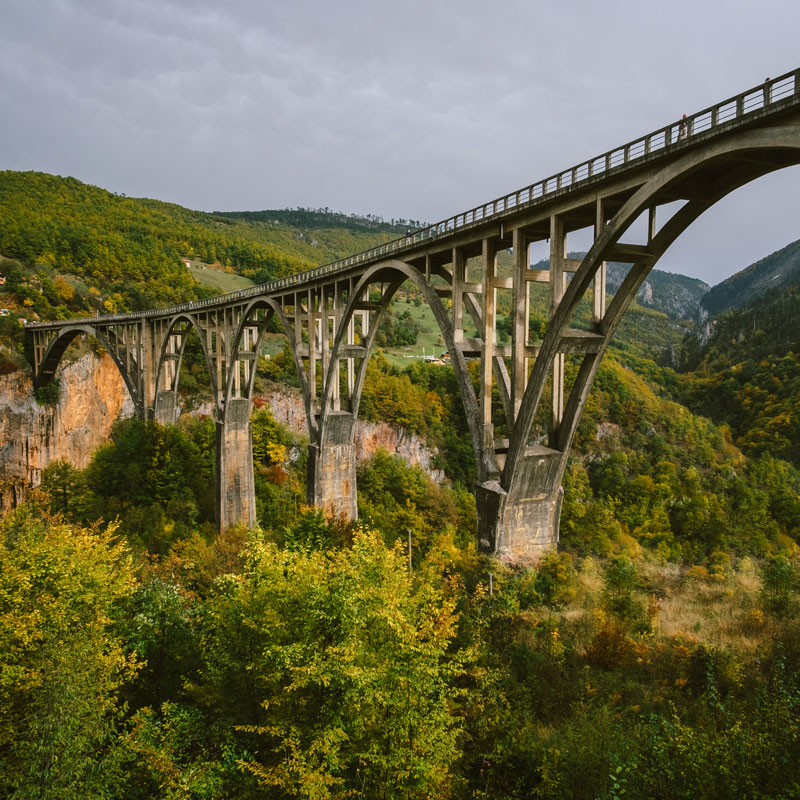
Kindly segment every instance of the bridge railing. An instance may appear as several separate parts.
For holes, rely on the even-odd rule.
[[[102,315],[103,323],[127,320],[132,318],[171,315],[274,292],[311,282],[328,275],[406,252],[428,242],[480,224],[514,209],[521,209],[583,186],[589,181],[597,180],[614,170],[632,166],[651,156],[667,150],[690,145],[693,138],[701,134],[727,131],[740,122],[745,125],[757,112],[781,111],[788,104],[800,101],[800,69],[792,71],[679,120],[648,134],[516,191],[381,245],[308,271],[214,298],[131,314]],[[27,326],[54,325],[52,322],[38,322]]]

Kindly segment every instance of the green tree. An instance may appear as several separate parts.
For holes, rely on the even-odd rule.
[[[644,605],[639,596],[640,580],[635,564],[628,557],[617,557],[608,563],[603,573],[603,599],[606,607],[622,624],[630,626],[639,631],[646,629],[648,624]]]
[[[766,562],[761,575],[761,586],[760,595],[763,606],[770,612],[779,616],[787,614],[793,606],[793,595],[798,586],[797,572],[793,563],[785,555],[780,555]]]
[[[32,516],[26,509],[5,519],[0,526],[0,750],[0,795],[16,798],[108,797],[116,774],[114,742],[122,709],[118,696],[121,687],[135,673],[136,661],[124,648],[113,626],[119,604],[134,588],[134,576],[125,546],[115,542],[114,529],[91,531]]]
[[[206,675],[218,698],[237,717],[248,708],[260,721],[243,729],[264,741],[259,755],[244,764],[275,797],[327,798],[353,796],[388,798],[432,796],[449,784],[458,750],[458,722],[449,709],[458,693],[454,684],[459,672],[459,658],[447,652],[455,634],[454,604],[429,584],[416,585],[409,573],[404,553],[387,549],[375,534],[358,533],[352,548],[325,555],[318,552],[283,552],[270,545],[253,546],[250,567],[241,580],[224,580],[209,608],[206,630],[208,667]],[[257,697],[258,711],[251,706]]]

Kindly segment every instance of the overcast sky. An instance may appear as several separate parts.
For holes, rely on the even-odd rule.
[[[572,0],[507,0],[503,2],[339,0],[2,0],[0,19],[0,169],[35,170],[70,176],[117,192],[160,199],[203,210],[252,210],[300,205],[435,221],[526,185],[800,65],[800,4],[797,0],[648,2]],[[800,236],[800,167],[771,175],[737,192],[699,220],[662,259],[658,267],[699,277],[713,284]]]

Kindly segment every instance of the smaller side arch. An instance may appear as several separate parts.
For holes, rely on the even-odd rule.
[[[241,320],[234,335],[231,350],[231,364],[235,364],[241,352],[242,342],[246,329],[254,327],[258,329],[257,339],[253,344],[253,352],[257,355],[260,351],[267,324],[273,316],[277,316],[287,335],[291,328],[289,321],[280,304],[268,297],[259,297],[248,304],[243,311]],[[292,347],[294,362],[303,393],[307,394],[308,382],[304,372],[296,349]],[[226,400],[232,396],[235,386],[234,366],[228,372],[224,394]],[[250,373],[242,395],[251,400],[254,385],[255,369],[251,369]],[[260,309],[267,309],[267,315],[262,321],[247,321]]]
[[[387,291],[380,314],[402,284],[408,279],[420,291],[433,312],[451,357],[465,410],[475,458],[477,472],[480,481],[487,479],[494,469],[493,448],[485,448],[478,420],[479,412],[477,399],[463,353],[456,345],[453,328],[446,310],[439,296],[417,269],[400,260],[389,260],[378,264],[365,271],[352,291],[336,333],[332,350],[332,361],[338,358],[342,350],[348,324],[369,286],[385,276],[391,288]],[[376,323],[372,328],[370,337],[366,345],[366,353],[360,368],[355,388],[352,415],[356,419],[368,361],[378,327]],[[339,378],[330,371],[324,389],[320,426],[325,425],[330,413],[330,398],[333,388],[333,381]]]
[[[140,382],[137,375],[131,375],[125,364],[117,353],[117,349],[103,331],[94,326],[83,324],[76,324],[58,328],[58,334],[52,339],[44,353],[39,367],[34,376],[34,386],[38,388],[48,384],[54,379],[55,374],[68,347],[79,335],[83,334],[95,338],[109,354],[117,367],[121,375],[140,418],[145,417],[144,400],[138,389]],[[133,368],[138,369],[134,361]]]
[[[210,378],[217,414],[220,412],[219,393],[215,372],[207,347],[204,331],[196,318],[192,314],[182,313],[175,316],[163,333],[156,362],[153,401],[154,406],[151,412],[155,420],[161,424],[174,424],[177,416],[177,393],[181,366],[189,332],[193,329],[198,335]],[[176,331],[179,325],[185,325],[184,329]]]

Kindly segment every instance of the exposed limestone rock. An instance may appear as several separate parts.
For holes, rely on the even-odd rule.
[[[118,418],[133,415],[133,404],[118,370],[108,355],[98,357],[88,354],[59,370],[60,391],[58,403],[53,406],[40,406],[34,397],[30,372],[20,371],[0,377],[0,508],[5,512],[22,500],[30,489],[39,485],[43,469],[54,460],[65,459],[78,468],[86,467],[95,449],[108,440],[112,424]]]
[[[441,483],[445,478],[444,472],[432,466],[437,452],[435,448],[428,447],[424,440],[402,428],[389,426],[388,424],[357,421],[355,435],[357,463],[362,463],[372,457],[381,448],[400,457],[410,465],[420,466],[431,478],[434,482]]]
[[[398,456],[412,466],[420,466],[436,482],[442,482],[445,478],[444,472],[432,466],[437,453],[436,449],[428,447],[422,438],[402,428],[396,428],[384,423],[374,423],[357,420],[355,430],[356,461],[360,464],[372,457],[381,448]],[[304,403],[299,391],[284,387],[264,393],[263,398],[277,421],[284,425],[298,435],[308,436]]]
[[[133,404],[118,370],[108,355],[100,357],[88,354],[59,370],[60,391],[58,403],[53,406],[39,405],[34,396],[30,371],[20,371],[0,377],[0,512],[8,511],[24,499],[29,490],[40,485],[42,471],[54,460],[64,459],[78,468],[85,468],[97,448],[109,439],[111,428],[116,419],[134,414]],[[436,482],[444,481],[444,473],[432,466],[436,453],[435,449],[427,447],[423,439],[401,428],[394,428],[384,423],[357,422],[355,434],[357,463],[362,463],[382,448],[403,458],[408,464],[421,466]],[[283,387],[267,393],[263,398],[277,420],[299,435],[307,435],[304,403],[298,391]],[[191,413],[213,415],[211,403],[195,408]]]

